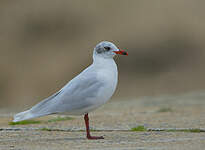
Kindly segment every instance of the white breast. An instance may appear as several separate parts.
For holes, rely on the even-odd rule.
[[[103,65],[97,69],[97,76],[98,80],[100,80],[103,84],[103,85],[99,91],[98,94],[98,101],[100,105],[105,103],[105,102],[109,100],[114,93],[116,88],[118,79],[118,75],[117,66],[114,60],[112,59],[108,60],[110,61],[107,60],[103,62]]]

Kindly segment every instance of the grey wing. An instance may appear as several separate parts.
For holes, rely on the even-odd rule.
[[[39,114],[40,115],[44,115],[56,113],[60,113],[67,112],[71,114],[80,114],[83,110],[93,106],[94,105],[93,103],[96,98],[98,94],[99,89],[103,86],[103,83],[98,80],[96,76],[96,73],[90,72],[86,71],[88,72],[83,72],[72,80],[66,85],[58,92],[31,108],[32,113],[34,112]]]
[[[49,114],[52,114],[50,113],[49,113],[48,108],[47,110],[46,106],[49,106],[57,96],[58,95],[60,94],[61,90],[59,91],[45,99],[39,103],[33,106],[30,110],[30,112],[37,115],[39,114],[39,116]]]
[[[98,91],[99,91],[102,86],[103,88],[103,83],[99,81],[95,78],[91,77],[87,77],[77,82],[71,84],[73,84],[73,85],[66,87],[63,92],[61,97],[58,98],[60,99],[58,105],[60,107],[56,108],[56,112],[67,112],[73,114],[79,114],[85,110],[91,108],[96,105],[96,100],[98,95]]]

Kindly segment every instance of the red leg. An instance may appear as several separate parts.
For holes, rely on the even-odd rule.
[[[98,136],[100,137],[95,136],[91,136],[90,133],[89,124],[89,120],[88,113],[84,115],[84,117],[86,128],[87,138],[90,139],[104,139],[103,136]]]

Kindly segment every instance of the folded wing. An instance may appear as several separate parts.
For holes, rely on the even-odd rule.
[[[103,83],[98,80],[96,74],[96,72],[91,72],[88,67],[88,69],[84,71],[80,74],[77,76],[67,84],[59,91],[51,96],[42,101],[34,106],[29,110],[20,113],[14,116],[14,121],[19,121],[33,118],[51,114],[58,113],[65,113],[65,112],[69,114],[81,114],[95,105],[95,99],[96,99],[98,95],[98,91],[103,87]]]

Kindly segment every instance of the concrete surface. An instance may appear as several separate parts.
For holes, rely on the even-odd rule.
[[[149,131],[137,132],[131,131],[131,128],[141,125],[145,126],[146,128],[159,129],[178,129],[182,128],[187,129],[195,128],[205,130],[205,94],[202,92],[198,92],[194,93],[191,93],[175,96],[145,97],[127,100],[112,100],[105,105],[94,112],[90,113],[90,123],[93,130],[92,135],[103,135],[105,139],[103,140],[87,140],[85,137],[83,117],[79,116],[71,120],[47,123],[46,121],[57,116],[49,116],[36,119],[34,120],[41,120],[45,122],[39,124],[25,125],[20,125],[12,126],[7,123],[11,121],[14,111],[6,109],[0,109],[0,150],[37,150],[41,149],[44,150],[85,149],[96,149],[117,150],[121,149],[148,150],[164,149],[169,150],[177,149],[182,150],[203,150],[205,146],[205,132],[178,132],[174,131],[170,132],[160,131],[155,131],[147,132]],[[48,128],[54,131],[42,131],[41,128]],[[56,129],[60,130],[62,131],[56,131]]]

